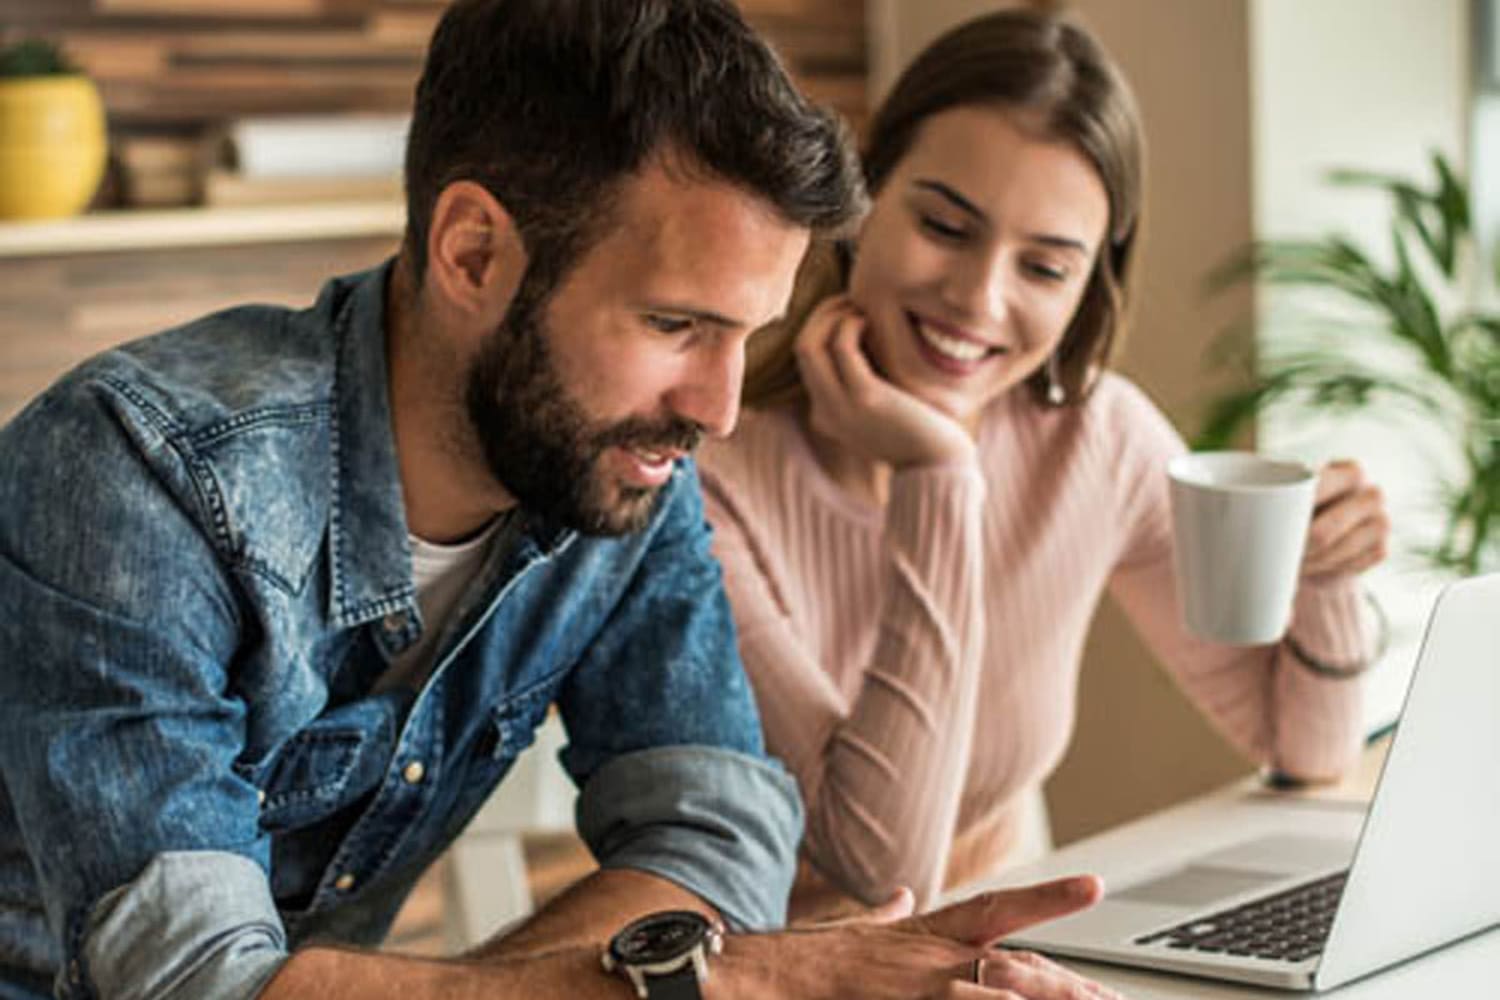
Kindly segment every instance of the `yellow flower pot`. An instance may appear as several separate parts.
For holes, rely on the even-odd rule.
[[[104,172],[107,150],[104,109],[95,85],[87,77],[72,75],[0,78],[0,219],[38,219],[68,216],[83,210],[93,196]]]

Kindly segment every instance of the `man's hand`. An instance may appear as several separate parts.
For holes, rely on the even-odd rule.
[[[1042,956],[1029,952],[996,949],[984,959],[979,970],[980,986],[969,984],[953,984],[946,995],[955,998],[970,997],[979,998],[1000,996],[1035,1000],[1124,1000],[1117,992],[1085,978]]]
[[[1016,930],[1087,907],[1103,892],[1097,877],[1079,876],[1016,890],[987,893],[936,912],[912,918],[910,893],[904,891],[862,918],[807,929],[727,937],[724,955],[712,961],[704,995],[711,1000],[940,1000],[944,998],[983,1000],[1107,1000],[1115,994],[1035,955],[994,950],[993,943]],[[632,991],[623,979],[603,973],[596,944],[483,961],[438,961],[311,946],[292,956],[261,994],[266,1000],[298,1000],[309,995],[332,1000],[392,1000],[524,998],[536,1000],[625,1000]]]
[[[902,907],[894,900],[866,919],[776,934],[729,937],[723,958],[714,964],[705,995],[715,1000],[745,997],[838,998],[857,996],[864,1000],[926,1000],[945,997],[1006,997],[1010,1000],[1072,1000],[1114,997],[1111,992],[1037,956],[993,949],[994,942],[1022,928],[1085,908],[1099,899],[1103,886],[1095,876],[1077,876],[1022,889],[986,893],[934,913],[889,921]],[[977,961],[981,983],[972,983]]]

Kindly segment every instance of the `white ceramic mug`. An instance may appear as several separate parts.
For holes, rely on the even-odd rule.
[[[1203,452],[1179,456],[1168,464],[1179,599],[1187,628],[1205,639],[1235,645],[1256,645],[1280,640],[1288,625],[1315,498],[1317,471],[1301,463],[1241,452]]]

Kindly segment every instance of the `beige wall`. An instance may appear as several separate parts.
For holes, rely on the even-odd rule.
[[[1221,329],[1251,309],[1249,293],[1206,302],[1200,285],[1205,268],[1252,237],[1252,209],[1247,9],[1239,0],[1082,0],[1072,5],[1099,34],[1134,85],[1146,124],[1149,151],[1146,236],[1136,299],[1135,324],[1119,364],[1151,394],[1185,433],[1191,431],[1208,388],[1204,378],[1204,350]],[[1249,768],[1180,696],[1112,606],[1097,618],[1086,658],[1077,737],[1069,756],[1048,787],[1057,839],[1070,839],[1204,790]]]
[[[1190,429],[1205,392],[1201,354],[1216,332],[1251,308],[1248,294],[1206,303],[1199,287],[1205,267],[1251,237],[1250,105],[1246,6],[1239,0],[1078,0],[1070,5],[1100,36],[1131,78],[1144,112],[1150,150],[1146,239],[1142,249],[1134,328],[1120,359],[1120,367],[1137,380],[1184,430]],[[1106,601],[1088,643],[1077,732],[1070,753],[1048,787],[1055,837],[1062,843],[1213,786],[1249,769],[1208,727],[1139,644],[1127,623]],[[872,0],[872,87],[882,94],[893,71],[943,28],[1001,4],[976,0]]]
[[[870,38],[869,80],[871,107],[884,94],[900,70],[915,54],[947,28],[987,10],[1024,5],[1024,0],[992,0],[988,3],[977,0],[867,0],[866,23]]]

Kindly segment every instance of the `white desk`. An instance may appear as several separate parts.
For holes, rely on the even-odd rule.
[[[1062,848],[1036,862],[1007,872],[999,878],[952,894],[955,899],[978,889],[1021,885],[1069,874],[1139,868],[1140,860],[1160,856],[1164,845],[1171,845],[1173,855],[1241,842],[1288,821],[1308,834],[1358,832],[1383,754],[1383,747],[1368,753],[1359,774],[1341,786],[1312,793],[1278,793],[1265,790],[1256,780],[1248,780]],[[1399,1000],[1500,996],[1500,928],[1496,928],[1323,995],[1346,1000]],[[1068,959],[1065,965],[1136,1000],[1272,1000],[1307,995],[1134,970]]]

